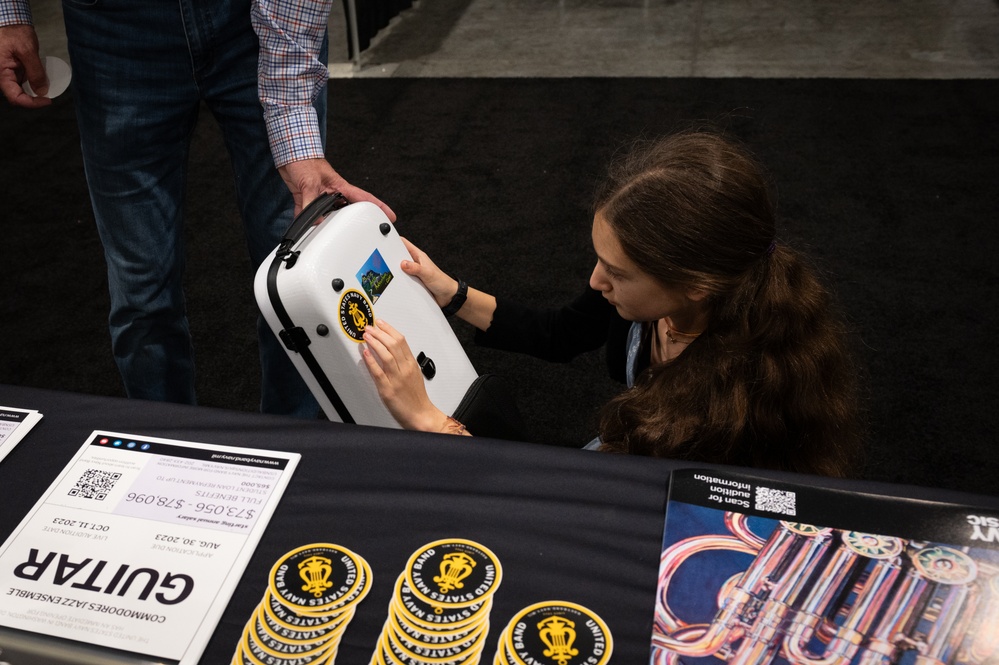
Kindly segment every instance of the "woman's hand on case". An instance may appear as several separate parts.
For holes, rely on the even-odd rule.
[[[404,272],[419,279],[430,292],[439,306],[444,307],[451,301],[458,289],[458,281],[444,273],[432,260],[428,255],[405,238],[402,238],[403,242],[413,258],[413,261],[402,260],[401,267]]]
[[[362,355],[375,384],[379,395],[390,412],[403,428],[412,430],[438,432],[447,421],[447,416],[433,405],[427,393],[421,370],[404,336],[379,318],[367,326],[364,335],[365,345],[362,350]]]

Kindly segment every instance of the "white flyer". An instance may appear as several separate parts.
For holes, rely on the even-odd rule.
[[[0,549],[0,626],[78,641],[188,665],[197,663],[301,457],[294,453],[239,448],[95,431]]]
[[[3,460],[16,445],[31,429],[42,418],[42,414],[35,410],[29,410],[0,406],[0,460]]]

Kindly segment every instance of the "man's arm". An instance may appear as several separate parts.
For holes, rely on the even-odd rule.
[[[0,90],[11,104],[27,108],[39,108],[51,104],[51,100],[43,96],[48,92],[48,80],[38,52],[39,48],[37,36],[32,25],[32,17],[27,0],[0,0]],[[24,92],[20,84],[26,79],[38,96],[33,97]]]
[[[259,92],[275,162],[278,168],[293,161],[324,158],[318,118],[311,104],[324,89],[328,76],[327,66],[318,59],[325,35],[332,0],[319,0],[311,2],[295,2],[288,0],[253,0],[250,19],[261,43],[258,70]]]
[[[336,172],[325,158],[319,125],[326,118],[318,118],[312,104],[317,95],[324,94],[328,73],[327,65],[318,59],[325,36],[332,0],[321,0],[303,3],[286,0],[253,0],[251,20],[260,41],[260,60],[258,68],[259,91],[272,152],[280,174],[294,196],[297,213],[321,193],[339,191],[350,201],[366,200],[378,204],[394,222],[395,215],[389,207],[367,192],[350,184]]]

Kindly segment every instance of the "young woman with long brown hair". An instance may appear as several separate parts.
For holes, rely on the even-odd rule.
[[[611,374],[629,386],[602,409],[598,438],[587,447],[601,450],[837,476],[848,475],[859,460],[862,434],[858,415],[856,371],[847,347],[847,333],[829,294],[803,256],[777,239],[774,204],[763,168],[739,144],[710,132],[683,132],[635,149],[613,164],[595,199],[592,238],[597,260],[585,294],[561,309],[543,312],[469,288],[443,273],[418,247],[408,245],[415,261],[402,263],[402,270],[421,279],[441,306],[458,307],[457,315],[477,328],[476,343],[565,362],[580,353],[606,345]],[[418,367],[402,336],[381,320],[366,333],[365,358],[380,394],[401,425],[413,430],[467,432],[428,400]]]

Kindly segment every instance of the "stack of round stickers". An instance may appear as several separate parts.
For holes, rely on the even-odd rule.
[[[463,539],[446,539],[433,542],[417,550],[411,557],[396,583],[387,618],[371,661],[371,665],[422,665],[429,664],[474,665],[479,662],[489,627],[488,619],[493,596],[501,582],[502,568],[494,554],[482,545]]]
[[[267,591],[245,627],[232,661],[232,665],[326,665],[334,662],[341,637],[354,614],[357,605],[367,594],[372,584],[372,574],[368,564],[363,558],[347,549],[334,544],[318,543],[297,548],[280,558],[270,570]]]
[[[613,644],[610,632],[603,620],[595,613],[580,605],[563,601],[546,601],[529,606],[516,614],[500,635],[493,665],[605,665],[610,659]]]

